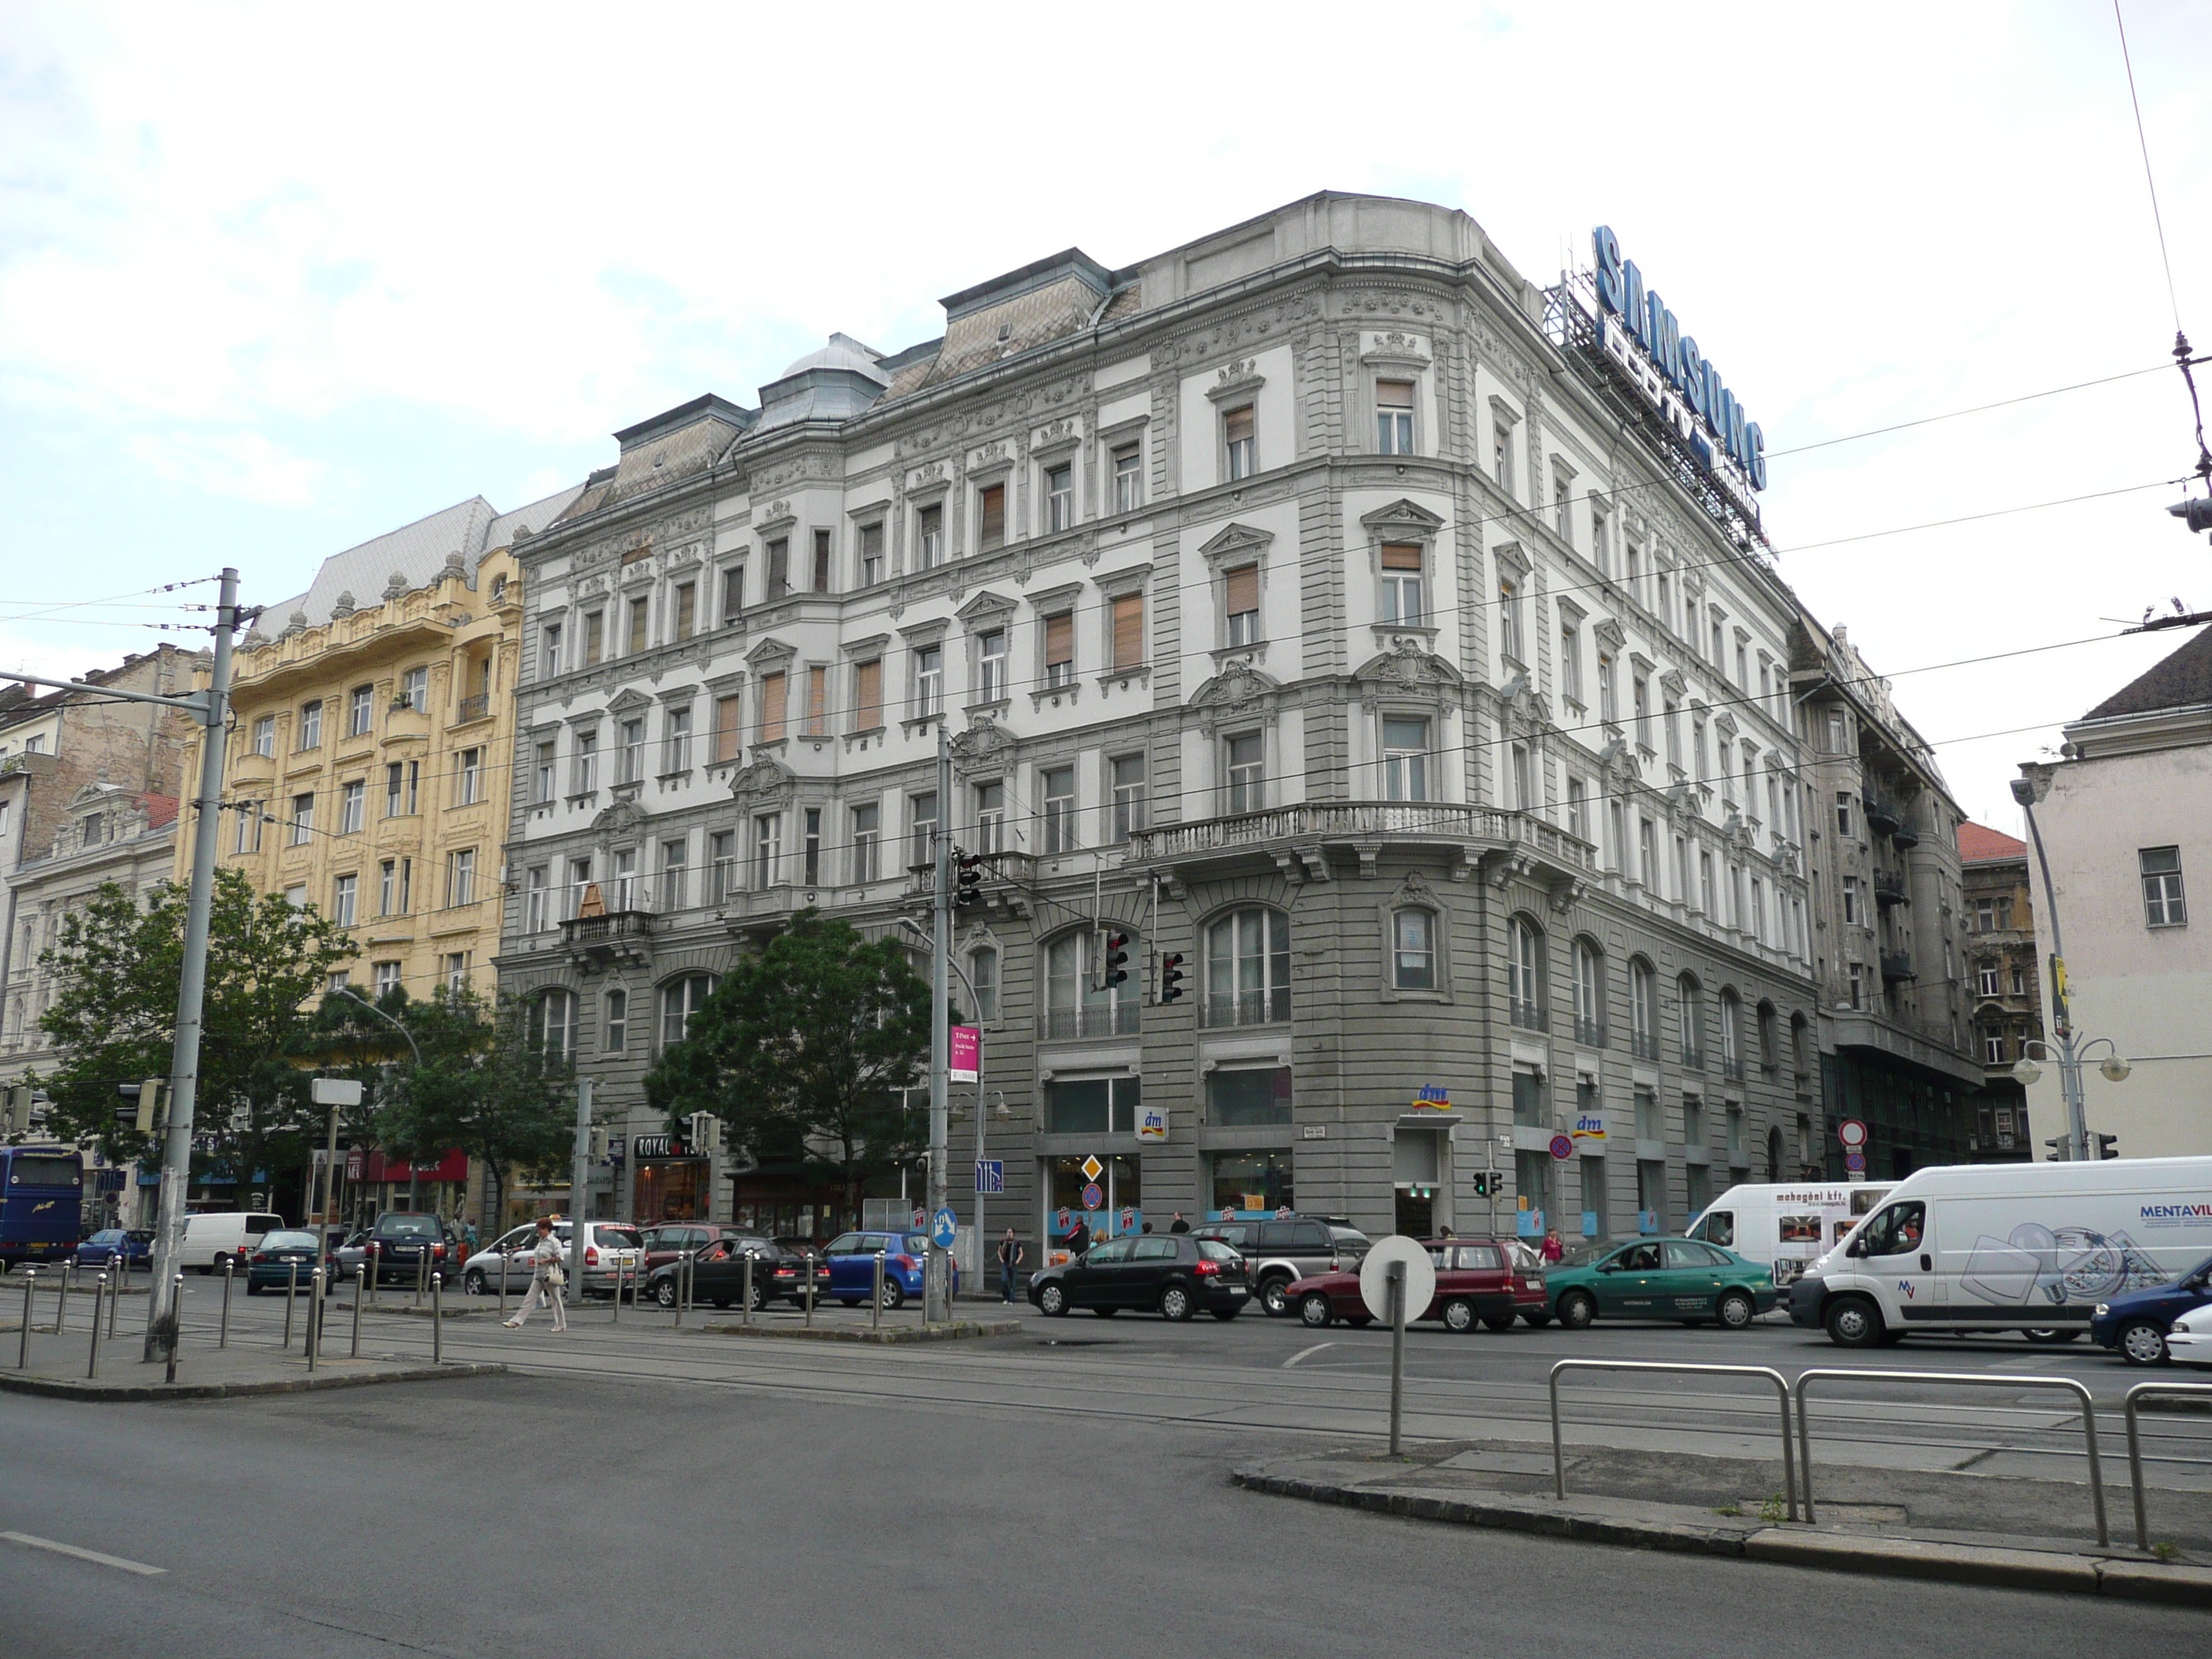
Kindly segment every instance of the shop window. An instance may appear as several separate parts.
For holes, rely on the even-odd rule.
[[[1291,1072],[1288,1067],[1218,1069],[1207,1077],[1207,1121],[1210,1126],[1225,1127],[1287,1125],[1292,1121]]]
[[[1279,1209],[1296,1209],[1292,1152],[1279,1152],[1218,1153],[1213,1157],[1207,1218],[1212,1221],[1224,1215],[1254,1214],[1271,1215]]]
[[[1046,1084],[1047,1132],[1052,1133],[1134,1134],[1141,1094],[1141,1079],[1134,1075],[1085,1079],[1055,1079]]]

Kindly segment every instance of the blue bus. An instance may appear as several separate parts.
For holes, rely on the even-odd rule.
[[[0,1146],[0,1266],[63,1261],[74,1249],[79,1238],[83,1187],[82,1158],[77,1152],[58,1146]]]

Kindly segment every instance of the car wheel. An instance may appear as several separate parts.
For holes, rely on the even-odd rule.
[[[717,1297],[711,1298],[713,1306],[718,1310],[726,1310],[731,1305],[732,1299],[726,1297]]]
[[[676,1306],[678,1298],[676,1284],[672,1277],[661,1279],[653,1288],[653,1299],[663,1309],[672,1309]]]
[[[1558,1306],[1558,1316],[1564,1328],[1570,1330],[1581,1330],[1589,1328],[1595,1317],[1596,1309],[1594,1299],[1585,1292],[1573,1291],[1562,1297]]]
[[[1320,1292],[1311,1292],[1301,1298],[1298,1309],[1299,1318],[1305,1326],[1315,1328],[1326,1328],[1334,1322],[1334,1316],[1326,1296]]]
[[[1492,1333],[1502,1333],[1510,1329],[1514,1322],[1514,1318],[1510,1316],[1485,1317],[1482,1322]]]
[[[1239,1307],[1233,1306],[1225,1308],[1212,1310],[1212,1316],[1219,1322],[1227,1322],[1237,1318],[1241,1310]]]
[[[1291,1311],[1290,1299],[1287,1295],[1288,1279],[1279,1276],[1273,1276],[1264,1281],[1260,1288],[1259,1299],[1266,1312],[1273,1316],[1284,1316]]]
[[[2045,1345],[2057,1345],[2070,1342],[2077,1339],[2081,1333],[2078,1329],[2040,1329],[2026,1332],[2029,1342]]]
[[[2164,1330],[2152,1320],[2136,1320],[2123,1327],[2118,1334],[2117,1345],[2118,1351],[2128,1363],[2140,1367],[2168,1364],[2169,1357]]]
[[[1037,1292],[1037,1305],[1047,1316],[1063,1316],[1069,1310],[1064,1287],[1056,1283],[1048,1283]]]
[[[1344,1316],[1344,1322],[1356,1328],[1364,1328],[1373,1322],[1372,1316],[1364,1313]]]
[[[888,1278],[884,1280],[880,1297],[881,1307],[885,1310],[896,1310],[902,1306],[907,1294],[902,1286],[897,1280]]]
[[[756,1283],[751,1292],[751,1309],[755,1311],[765,1310],[770,1298],[766,1287]],[[803,1297],[798,1301],[803,1304]]]
[[[1720,1322],[1723,1328],[1731,1330],[1741,1330],[1748,1328],[1756,1316],[1756,1308],[1753,1298],[1741,1291],[1729,1291],[1719,1299],[1717,1309]]]
[[[481,1272],[473,1270],[464,1275],[464,1292],[472,1297],[479,1297],[487,1293],[486,1279]]]
[[[1115,1307],[1096,1306],[1091,1310],[1096,1317],[1110,1318],[1117,1315],[1120,1310]]]
[[[1881,1345],[1886,1333],[1880,1310],[1869,1301],[1859,1296],[1848,1296],[1838,1298],[1829,1308],[1823,1322],[1832,1343],[1845,1347],[1868,1347]]]
[[[1447,1330],[1458,1334],[1471,1334],[1476,1322],[1474,1312],[1471,1304],[1461,1298],[1453,1298],[1446,1303],[1442,1310],[1442,1320]]]
[[[1195,1301],[1189,1289],[1182,1285],[1170,1285],[1163,1292],[1158,1308],[1163,1317],[1170,1322],[1182,1322],[1190,1321],[1196,1310]]]

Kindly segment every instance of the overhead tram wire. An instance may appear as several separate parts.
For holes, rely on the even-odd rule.
[[[2050,397],[2166,372],[2171,364],[2160,363],[2146,368],[2001,399],[1993,402],[1785,448],[1764,452],[1769,460],[1851,442],[2038,400]]]

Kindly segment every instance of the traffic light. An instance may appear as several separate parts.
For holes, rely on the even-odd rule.
[[[2118,1158],[2117,1135],[2110,1133],[2094,1133],[2089,1136],[2094,1146],[2094,1157],[2098,1160]]]
[[[587,1131],[587,1160],[594,1164],[605,1163],[608,1144],[608,1132],[605,1127],[592,1127]]]
[[[2212,532],[2212,500],[2189,499],[2167,507],[2168,513],[2183,520],[2189,532]]]
[[[1473,1176],[1474,1196],[1486,1198],[1501,1194],[1503,1186],[1502,1175],[1491,1171],[1477,1171]]]
[[[18,1084],[9,1087],[0,1100],[0,1133],[11,1135],[27,1133],[30,1127],[32,1093],[28,1085]]]
[[[980,886],[981,879],[981,857],[955,848],[956,876],[954,903],[959,906],[969,906],[980,902]]]
[[[2070,1137],[2062,1136],[2046,1139],[2045,1146],[2051,1150],[2050,1161],[2058,1162],[2069,1161],[2071,1154]]]
[[[695,1155],[710,1150],[719,1143],[720,1120],[714,1113],[702,1111],[690,1115],[686,1120],[687,1139]]]
[[[1175,1002],[1183,994],[1182,985],[1184,975],[1182,966],[1185,959],[1183,953],[1170,952],[1161,955],[1158,981],[1160,1003],[1164,1004]]]
[[[1127,977],[1129,934],[1122,928],[1101,929],[1100,937],[1101,949],[1098,987],[1103,990],[1125,983]]]
[[[141,1133],[152,1133],[161,1121],[161,1107],[165,1079],[149,1077],[140,1083],[134,1127]]]

